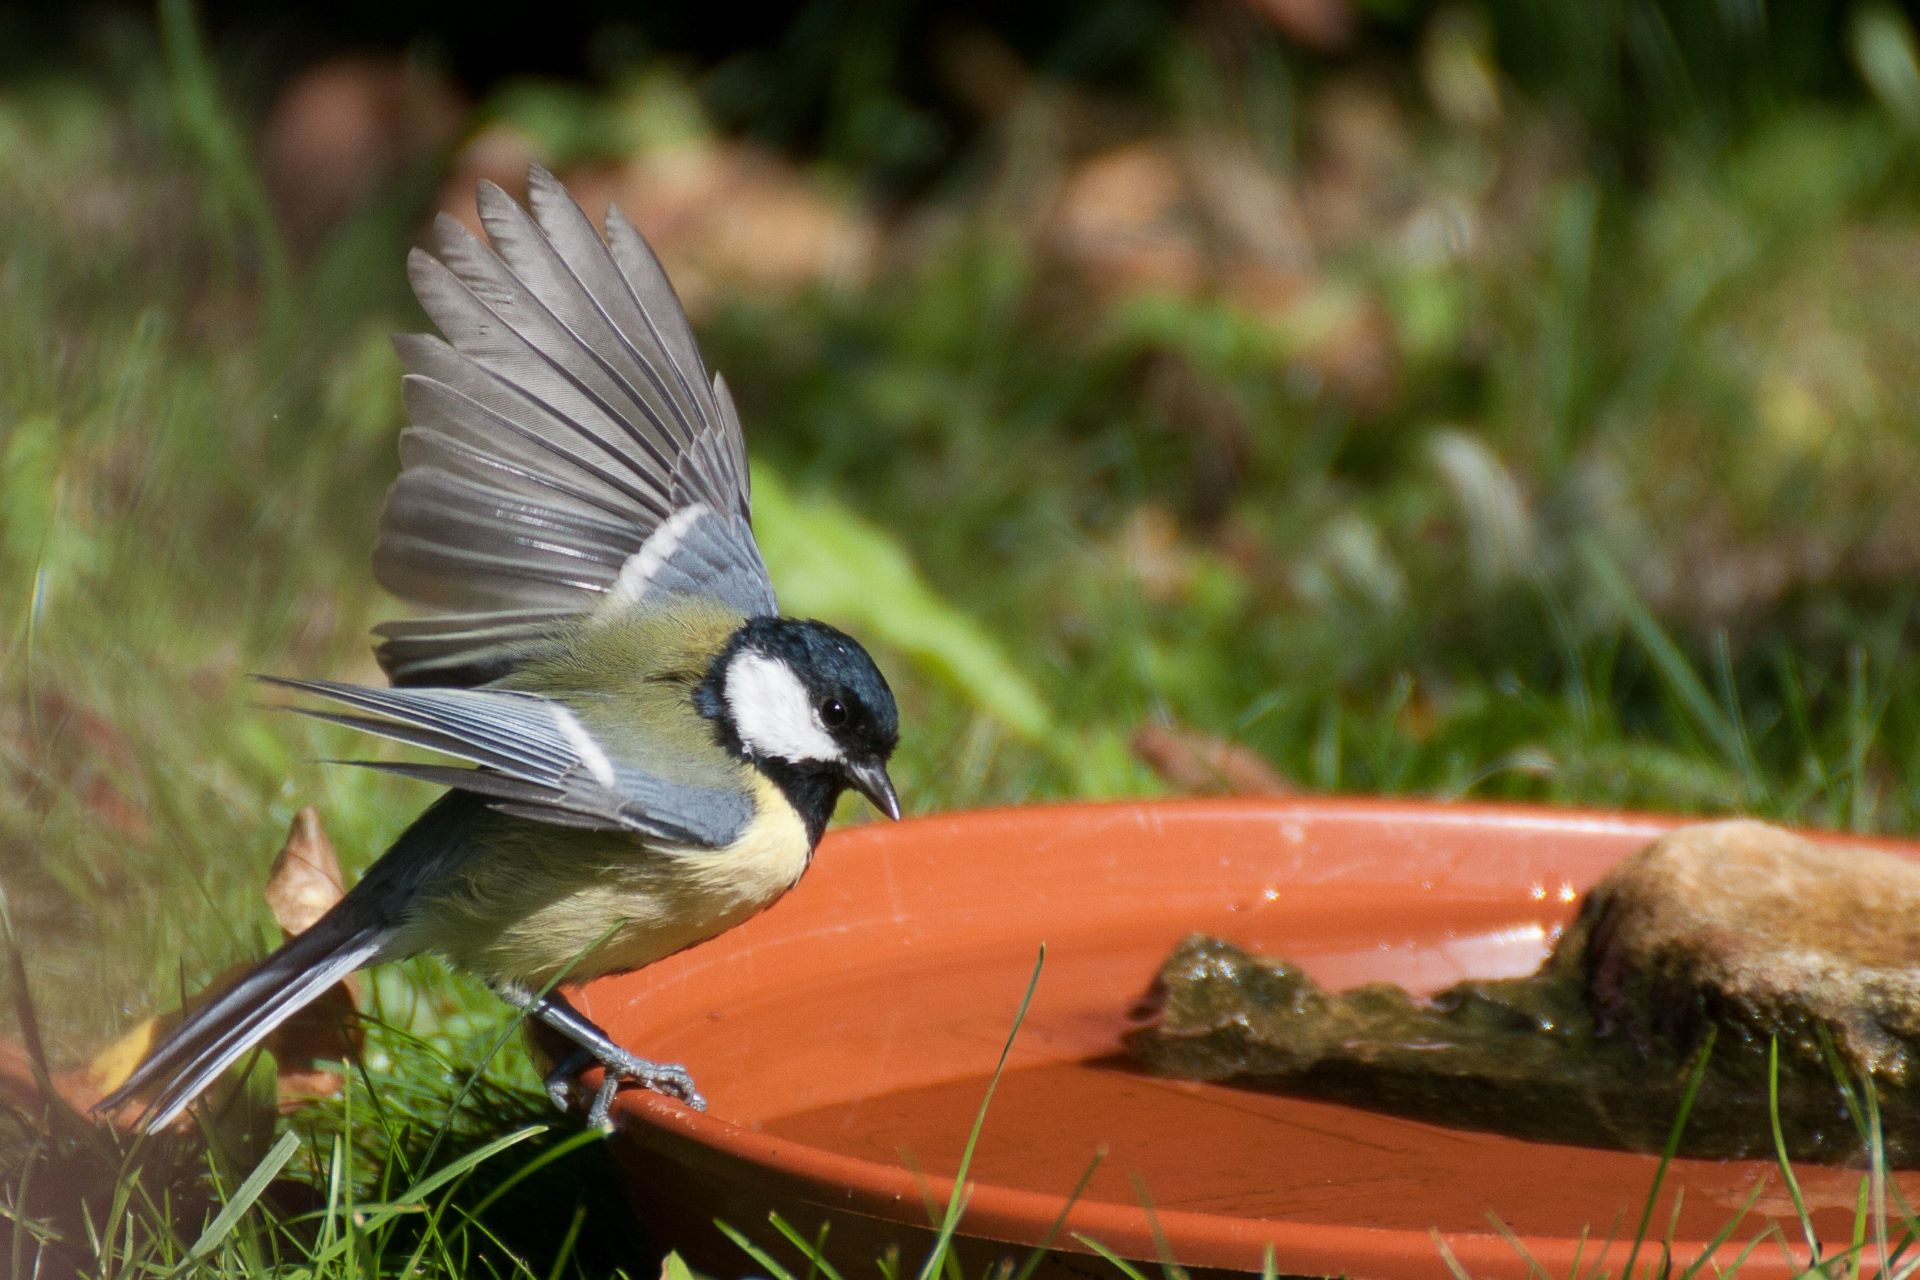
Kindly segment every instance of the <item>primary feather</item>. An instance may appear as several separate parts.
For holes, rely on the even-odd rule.
[[[491,682],[531,660],[550,655],[566,625],[583,618],[603,622],[656,596],[704,596],[751,617],[778,611],[751,529],[747,466],[739,420],[723,380],[708,377],[683,310],[651,250],[616,209],[609,213],[604,241],[556,179],[537,167],[530,177],[531,214],[496,187],[483,183],[478,204],[490,246],[444,216],[437,225],[433,254],[416,250],[409,268],[419,299],[446,339],[417,336],[399,339],[411,425],[402,438],[403,469],[383,513],[374,571],[384,586],[437,616],[381,625],[380,661],[396,685],[467,685]],[[697,506],[703,514],[679,526],[669,546],[650,542],[677,515]]]

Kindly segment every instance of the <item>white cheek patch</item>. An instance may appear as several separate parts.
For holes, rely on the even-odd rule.
[[[754,754],[792,761],[827,761],[841,759],[841,750],[819,720],[805,686],[783,661],[745,650],[729,661],[725,681],[725,697],[734,728],[744,745]]]

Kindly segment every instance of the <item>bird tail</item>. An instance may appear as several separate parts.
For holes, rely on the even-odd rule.
[[[384,924],[369,925],[351,918],[351,896],[309,929],[275,951],[231,987],[190,1013],[118,1088],[95,1105],[95,1112],[112,1112],[157,1085],[161,1086],[136,1123],[142,1133],[168,1125],[234,1061],[347,975],[378,958],[393,932]]]

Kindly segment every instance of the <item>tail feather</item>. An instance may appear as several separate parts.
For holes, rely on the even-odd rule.
[[[391,932],[383,926],[354,928],[350,921],[328,917],[280,948],[232,987],[190,1014],[141,1064],[120,1087],[96,1104],[95,1111],[114,1111],[158,1084],[162,1086],[136,1123],[143,1133],[168,1125],[228,1067],[281,1024],[350,973],[378,958]]]
[[[116,1111],[138,1097],[152,1097],[137,1123],[142,1132],[168,1125],[231,1064],[349,973],[369,964],[407,954],[398,939],[408,903],[456,864],[475,818],[489,811],[489,798],[453,790],[424,812],[342,900],[314,925],[269,956],[233,986],[191,1013],[142,1063],[121,1086],[95,1106],[96,1111]]]

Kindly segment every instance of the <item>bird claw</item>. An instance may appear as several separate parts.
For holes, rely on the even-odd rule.
[[[579,1049],[565,1057],[544,1077],[543,1084],[548,1097],[555,1108],[563,1113],[569,1110],[571,1105],[571,1088],[575,1078],[593,1059],[591,1053],[584,1049]]]
[[[604,1074],[588,1112],[588,1124],[611,1132],[610,1107],[623,1080],[676,1099],[696,1111],[706,1111],[707,1104],[686,1068],[679,1064],[653,1062],[622,1052],[603,1055],[582,1048],[559,1063],[544,1081],[547,1094],[558,1110],[566,1111],[570,1108],[571,1088],[581,1070],[596,1063],[604,1068]]]

